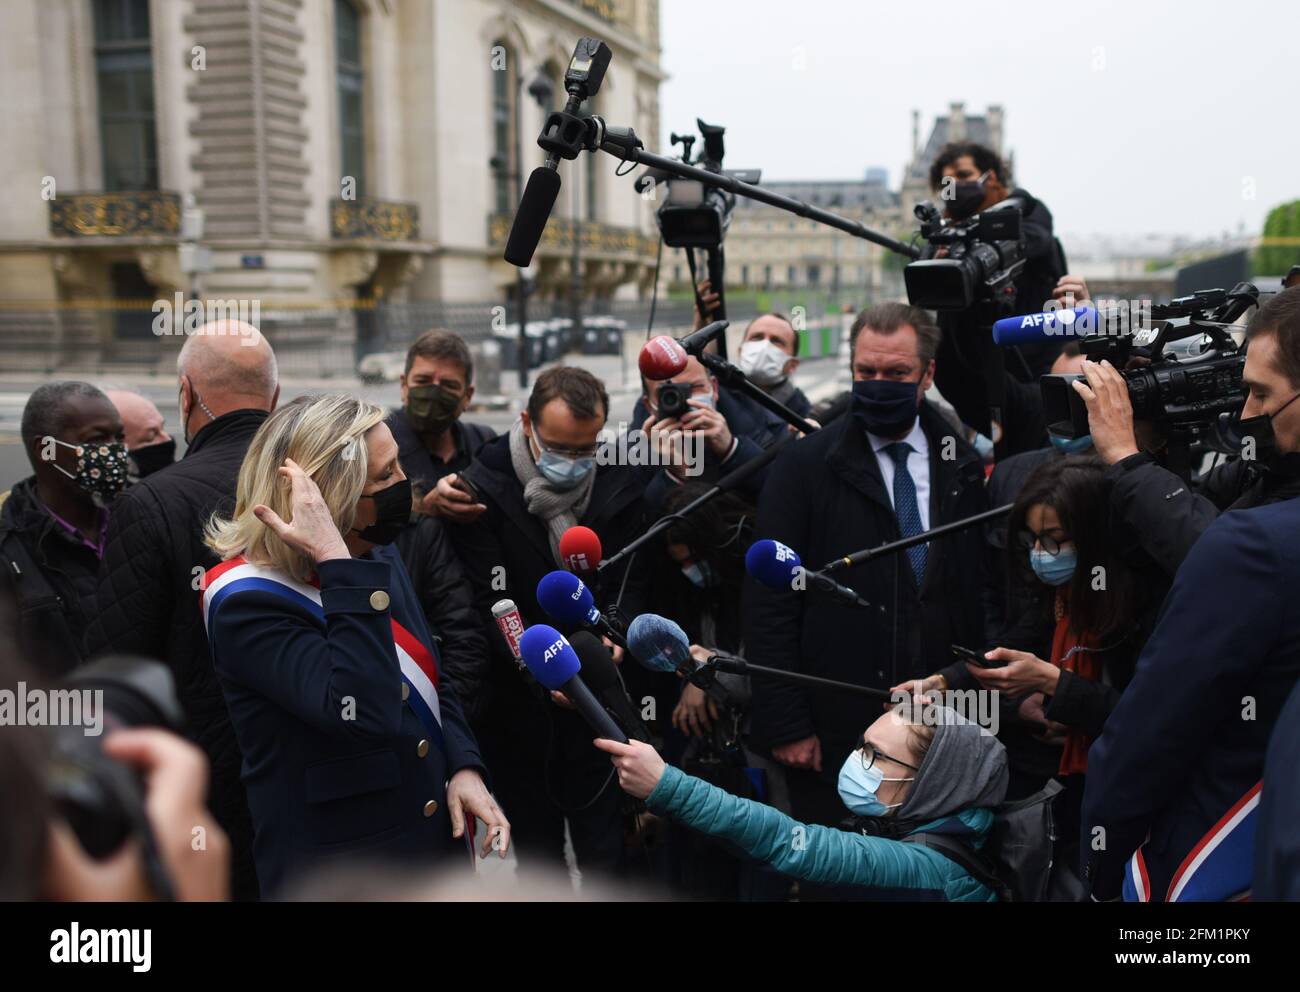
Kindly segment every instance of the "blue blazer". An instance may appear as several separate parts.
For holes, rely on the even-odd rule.
[[[438,686],[441,727],[431,726],[419,693],[405,685],[394,641],[393,619],[437,658],[420,606],[396,550],[382,545],[359,559],[325,561],[318,566],[319,603],[313,602],[313,590],[278,572],[224,564],[208,572],[203,601],[214,663],[243,757],[241,774],[255,827],[254,856],[262,893],[273,893],[297,872],[342,858],[396,858],[406,863],[434,861],[443,855],[468,858],[463,841],[453,842],[444,789],[448,778],[462,768],[477,768],[486,778],[476,741],[448,684]]]

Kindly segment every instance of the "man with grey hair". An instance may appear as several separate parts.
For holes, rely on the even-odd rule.
[[[232,892],[235,898],[257,898],[257,884],[251,856],[251,823],[239,775],[241,759],[213,668],[198,603],[200,579],[218,561],[201,540],[204,526],[213,513],[232,511],[237,477],[251,439],[276,404],[279,394],[277,367],[272,348],[255,326],[225,319],[206,324],[185,341],[178,358],[180,428],[188,448],[177,464],[134,485],[115,505],[99,576],[97,614],[86,635],[88,654],[127,653],[159,658],[169,663],[187,719],[186,734],[206,752],[211,765],[210,807],[230,839],[232,850]]]

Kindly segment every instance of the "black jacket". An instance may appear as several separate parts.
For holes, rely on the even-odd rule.
[[[53,680],[71,671],[84,657],[82,638],[95,609],[95,592],[99,561],[94,552],[54,520],[39,504],[34,475],[14,485],[0,509],[0,596],[5,608],[0,620],[5,645],[17,644],[24,657],[43,675]]]
[[[441,520],[419,515],[393,542],[402,559],[432,635],[437,644],[442,674],[454,688],[462,710],[468,719],[474,720],[481,714],[483,685],[487,672],[487,640],[459,559],[446,533],[446,527]]]
[[[1182,478],[1160,465],[1150,453],[1136,453],[1106,469],[1111,486],[1111,507],[1116,519],[1124,525],[1130,540],[1141,546],[1172,578],[1196,541],[1223,511],[1263,506],[1300,496],[1300,476],[1266,471],[1250,460],[1237,459],[1215,468],[1191,488]]]
[[[256,898],[257,888],[252,859],[252,830],[243,787],[239,781],[240,755],[221,690],[214,673],[199,606],[202,575],[219,560],[201,541],[204,527],[214,512],[231,513],[239,470],[252,437],[268,416],[266,411],[248,409],[231,412],[202,427],[180,461],[145,478],[121,495],[113,507],[97,593],[97,612],[85,636],[89,657],[108,652],[124,652],[164,660],[171,668],[187,722],[186,734],[204,750],[212,767],[208,802],[218,821],[230,836],[235,898]]]
[[[750,662],[880,688],[942,670],[953,681],[967,676],[953,664],[950,644],[975,644],[983,637],[978,579],[984,534],[975,526],[931,544],[924,584],[919,593],[905,554],[897,554],[839,572],[836,577],[872,604],[869,610],[838,604],[819,591],[777,591],[746,584],[745,645]],[[867,436],[854,417],[846,417],[787,448],[773,466],[759,506],[755,537],[776,539],[797,551],[808,567],[817,568],[837,557],[900,538],[897,520]],[[753,695],[753,728],[757,743],[771,747],[815,734],[821,738],[823,755],[846,753],[872,718],[872,705],[860,697],[828,692],[811,692],[756,677]],[[986,506],[981,459],[927,402],[919,414],[930,448],[931,528],[981,512]],[[952,461],[941,458],[943,451],[956,453]]]
[[[982,580],[982,591],[984,626],[984,647],[1008,646],[1007,631],[1031,606],[1019,584],[1008,587],[1007,552],[1007,525],[1009,516],[1002,516],[986,527],[986,546]],[[988,505],[992,508],[1015,503],[1029,476],[1042,465],[1062,455],[1053,448],[1047,447],[1019,453],[997,463],[987,482]]]
[[[399,447],[399,460],[404,472],[411,480],[417,496],[432,491],[439,479],[448,474],[461,472],[468,466],[483,444],[496,435],[488,425],[466,423],[458,419],[451,427],[456,436],[456,454],[447,462],[435,463],[431,454],[411,425],[402,408],[391,409],[385,421]]]
[[[507,597],[515,602],[526,626],[543,623],[565,630],[538,606],[535,591],[542,577],[562,567],[555,560],[543,521],[529,513],[511,461],[508,432],[485,444],[467,474],[480,493],[487,510],[471,524],[448,524],[448,534],[461,560],[480,617],[489,634],[491,663],[482,705],[489,708],[503,696],[517,701],[526,684],[496,627],[490,611],[494,602]],[[648,472],[619,465],[599,465],[588,509],[578,523],[597,532],[605,557],[610,557],[640,534],[646,526],[642,498]],[[590,583],[600,606],[607,606],[615,600],[628,567],[622,566]],[[634,562],[623,604],[629,619],[643,610],[646,584]]]

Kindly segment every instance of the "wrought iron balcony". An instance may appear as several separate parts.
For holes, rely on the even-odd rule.
[[[56,236],[71,237],[105,236],[114,237],[179,237],[181,225],[181,203],[179,194],[157,191],[134,191],[130,192],[100,192],[59,194],[49,202],[50,231]]]
[[[572,251],[575,235],[580,238],[581,254],[610,255],[631,258],[654,258],[658,242],[635,228],[615,226],[594,222],[574,223],[568,220],[552,217],[547,223],[538,246],[538,253],[546,255],[566,255]],[[494,248],[505,246],[513,220],[513,214],[491,214],[489,218],[489,243]]]
[[[397,242],[418,240],[419,234],[419,213],[417,204],[364,198],[353,200],[334,199],[330,201],[330,226],[332,239],[368,239]]]

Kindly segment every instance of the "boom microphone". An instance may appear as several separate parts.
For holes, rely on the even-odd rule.
[[[850,588],[842,585],[827,575],[804,568],[797,552],[781,543],[770,539],[763,539],[752,544],[746,554],[746,569],[749,575],[764,586],[777,590],[794,591],[813,586],[828,593],[843,604],[869,608],[870,604]]]
[[[671,379],[682,372],[686,368],[687,353],[675,339],[666,335],[659,335],[652,338],[643,345],[638,357],[638,368],[645,378],[652,381],[659,381]]]
[[[520,268],[528,267],[539,243],[561,188],[561,180],[556,165],[549,164],[535,168],[530,175],[513,221],[504,255],[506,261]]]
[[[521,650],[524,663],[535,678],[546,689],[563,693],[600,737],[626,744],[628,739],[610,716],[597,701],[579,675],[581,665],[577,656],[567,639],[555,629],[546,625],[536,625],[526,630],[521,640]]]
[[[575,573],[586,573],[596,570],[603,556],[602,546],[598,535],[588,527],[577,525],[566,530],[559,542],[559,554],[566,568]]]
[[[538,603],[549,616],[564,624],[571,626],[586,626],[597,630],[615,643],[627,647],[624,638],[595,605],[592,594],[585,584],[571,572],[556,570],[549,573],[539,581],[536,593]]]
[[[642,741],[648,741],[649,735],[628,695],[610,651],[592,634],[586,630],[578,632],[570,639],[570,643],[579,659],[584,680],[595,696],[611,713],[630,736]]]
[[[729,326],[729,322],[725,320],[718,320],[678,340],[677,344],[687,353],[698,357],[706,346]]]

